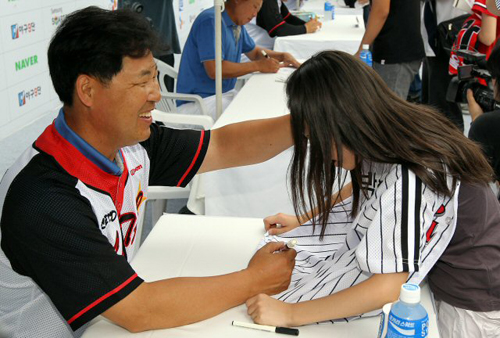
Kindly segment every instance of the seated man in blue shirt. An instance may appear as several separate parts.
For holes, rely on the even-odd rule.
[[[234,89],[237,77],[250,73],[258,71],[265,73],[275,73],[282,67],[297,67],[301,65],[288,53],[283,53],[261,48],[255,44],[243,26],[256,16],[262,5],[262,0],[228,0],[225,4],[225,10],[222,14],[222,75],[223,109],[229,104],[236,93]],[[199,14],[192,27],[182,53],[177,85],[177,93],[199,94],[204,100],[210,114],[215,119],[215,51],[214,11],[213,6]],[[194,114],[199,113],[194,104],[183,101],[178,101],[179,113]],[[242,53],[246,54],[250,62],[240,63]],[[269,57],[263,56],[262,49],[266,52]]]

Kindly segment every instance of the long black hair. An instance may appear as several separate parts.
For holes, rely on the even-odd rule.
[[[297,214],[316,209],[322,226],[321,237],[324,233],[329,210],[332,204],[333,186],[336,180],[341,184],[341,168],[343,164],[343,146],[354,153],[358,164],[362,162],[402,164],[413,171],[430,189],[450,197],[453,193],[447,183],[447,176],[451,175],[454,180],[479,183],[492,181],[493,171],[478,146],[468,139],[441,114],[428,106],[411,104],[401,99],[389,89],[376,72],[351,55],[340,51],[326,51],[313,56],[290,76],[286,88],[295,146],[290,170],[293,203]],[[361,165],[350,171],[353,189],[353,216],[356,215],[361,193],[365,193],[361,183]],[[337,150],[336,164],[332,156],[332,148]]]

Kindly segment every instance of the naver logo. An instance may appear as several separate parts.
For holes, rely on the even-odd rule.
[[[35,22],[29,22],[31,23],[21,24],[17,24],[11,25],[12,40],[13,39],[14,40],[31,33],[35,32]]]
[[[18,93],[18,97],[19,107],[21,107],[25,105],[30,101],[40,96],[41,96],[41,86],[39,86],[32,89],[24,91],[24,90]]]
[[[24,69],[35,65],[38,64],[38,56],[36,55],[32,55],[34,56],[27,57],[15,62],[15,70],[18,71],[22,70]]]

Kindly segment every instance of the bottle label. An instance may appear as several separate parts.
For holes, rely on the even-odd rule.
[[[360,59],[369,66],[372,67],[372,56],[370,51],[366,50],[362,50],[360,53]]]
[[[391,312],[389,315],[387,335],[386,338],[397,338],[416,337],[423,338],[428,336],[428,332],[429,320],[428,315],[421,319],[417,320],[411,320],[403,319],[395,315]]]

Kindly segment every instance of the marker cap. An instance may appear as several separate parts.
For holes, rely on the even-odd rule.
[[[275,332],[278,333],[290,335],[297,336],[299,335],[299,331],[298,329],[282,327],[276,327],[276,328]]]

